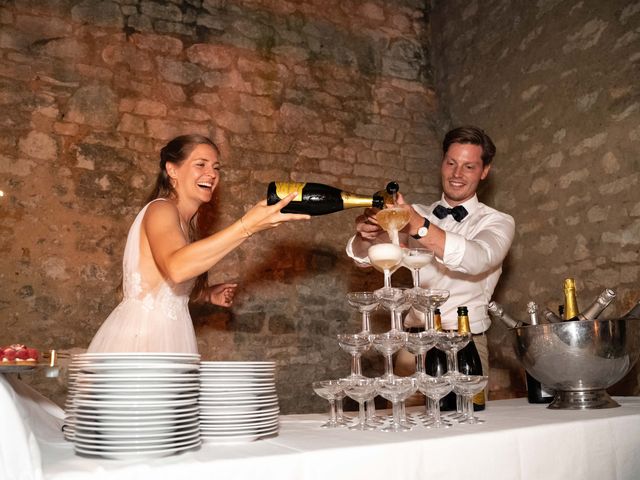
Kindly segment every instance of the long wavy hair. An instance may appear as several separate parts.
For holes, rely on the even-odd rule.
[[[166,168],[167,163],[171,163],[177,166],[181,165],[192,152],[197,145],[204,144],[208,145],[213,148],[219,158],[220,152],[217,146],[207,137],[197,134],[180,135],[168,142],[160,151],[160,171],[157,176],[155,186],[147,198],[145,204],[150,202],[158,198],[178,198],[178,194],[172,184]],[[199,214],[201,209],[199,209],[194,216],[190,219],[188,235],[190,243],[203,238],[209,234],[209,226],[199,221]],[[196,282],[192,294],[192,298],[198,298],[207,285],[208,273],[205,272],[196,278]]]

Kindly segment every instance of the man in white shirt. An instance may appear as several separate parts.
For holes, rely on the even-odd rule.
[[[441,166],[442,198],[428,206],[417,204],[407,205],[400,193],[397,200],[399,205],[411,211],[410,221],[402,231],[408,247],[424,247],[434,251],[434,260],[420,271],[421,287],[450,290],[450,297],[441,307],[443,329],[457,329],[457,306],[468,306],[470,325],[481,360],[485,376],[489,371],[487,341],[484,333],[492,323],[486,309],[502,271],[502,263],[512,243],[516,226],[512,217],[479,202],[476,193],[479,183],[488,176],[495,151],[494,143],[484,131],[476,127],[459,127],[448,132],[443,141],[443,158]],[[375,243],[388,242],[388,237],[375,220],[376,209],[367,209],[356,221],[356,235],[347,243],[347,253],[359,265],[369,265],[368,248]],[[402,351],[396,362],[396,372],[403,374],[411,373],[414,363],[409,353]],[[412,311],[405,320],[405,325],[409,327],[425,323]]]

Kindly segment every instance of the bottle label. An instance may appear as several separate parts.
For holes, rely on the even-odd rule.
[[[485,403],[485,398],[484,389],[473,396],[473,403],[477,405],[484,405]]]
[[[291,201],[302,201],[303,195],[303,189],[307,183],[293,182],[276,182],[276,195],[281,199],[283,199],[290,194],[295,192],[298,195]]]

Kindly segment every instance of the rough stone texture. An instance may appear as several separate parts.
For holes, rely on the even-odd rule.
[[[122,253],[128,228],[154,182],[161,145],[177,134],[196,132],[211,136],[222,149],[223,180],[213,208],[217,229],[228,225],[265,195],[268,180],[322,181],[353,192],[371,194],[396,177],[409,198],[437,194],[439,114],[429,61],[428,8],[419,0],[338,1],[334,0],[128,1],[74,0],[43,2],[20,0],[0,3],[0,175],[0,254],[0,344],[23,342],[39,348],[82,351],[118,301]],[[358,270],[343,252],[357,212],[347,211],[270,231],[245,243],[210,272],[211,282],[234,280],[240,283],[236,305],[230,310],[202,306],[193,310],[200,350],[206,360],[275,360],[278,366],[278,388],[283,412],[323,411],[327,405],[311,391],[311,381],[342,376],[348,372],[349,356],[338,348],[336,333],[357,330],[360,320],[343,299],[347,291],[376,289],[382,283],[381,273]],[[65,385],[35,376],[32,382],[62,403]],[[609,147],[612,156],[603,161],[607,169],[624,168],[624,155]],[[374,373],[382,364],[373,352],[364,358],[365,368]],[[387,328],[388,319],[382,313],[375,320],[378,331]],[[633,94],[618,90],[618,103]],[[619,123],[629,123],[636,114],[633,110]],[[624,107],[612,113],[623,116]]]
[[[555,310],[562,299],[562,279],[569,276],[577,278],[579,306],[586,306],[604,287],[616,288],[619,298],[604,317],[623,313],[640,298],[638,249],[640,234],[638,222],[638,173],[640,166],[638,126],[640,122],[640,4],[637,0],[585,1],[541,0],[534,2],[435,0],[431,13],[433,63],[439,97],[451,124],[471,123],[483,126],[497,142],[498,154],[489,180],[480,197],[515,217],[518,231],[495,297],[516,317],[523,317],[529,299]],[[512,395],[523,387],[521,371],[508,347],[505,328],[497,324],[490,330],[491,358],[494,367],[512,372],[513,385],[505,384],[503,375],[492,375],[503,380],[491,383],[494,397]],[[624,393],[639,394],[637,369],[624,382]]]

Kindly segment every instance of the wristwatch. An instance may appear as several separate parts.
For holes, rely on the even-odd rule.
[[[424,218],[424,222],[423,226],[418,229],[416,234],[415,235],[411,235],[413,238],[418,240],[422,238],[427,235],[429,226],[430,226],[430,221],[426,218]]]

